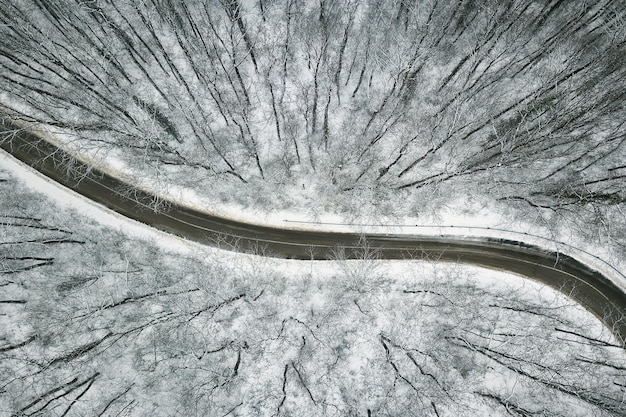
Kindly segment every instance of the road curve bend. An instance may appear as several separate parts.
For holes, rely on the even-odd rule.
[[[9,121],[0,119],[0,147],[21,161],[33,167],[48,177],[121,214],[166,232],[205,244],[226,249],[257,253],[267,256],[312,260],[336,259],[338,253],[342,253],[347,259],[357,259],[361,256],[363,238],[378,257],[384,259],[421,259],[465,263],[521,275],[546,284],[566,294],[602,320],[626,347],[626,293],[606,276],[572,257],[520,241],[489,238],[466,238],[451,236],[403,235],[395,234],[373,234],[290,230],[240,222],[203,213],[169,201],[165,209],[157,212],[149,208],[154,200],[154,196],[107,174],[78,163],[68,170],[64,161],[71,159],[69,155],[34,133],[16,126]]]

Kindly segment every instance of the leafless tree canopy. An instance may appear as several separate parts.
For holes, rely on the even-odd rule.
[[[361,188],[414,189],[469,178],[484,192],[537,207],[557,209],[590,203],[623,204],[624,162],[626,51],[625,10],[621,1],[508,0],[504,1],[375,1],[227,0],[182,2],[151,0],[139,2],[111,1],[5,1],[0,8],[0,75],[6,101],[37,121],[65,128],[92,140],[138,150],[137,156],[147,152],[162,163],[191,166],[245,182],[264,177],[290,176],[297,165],[298,175],[316,173],[343,192]]]
[[[290,268],[274,267],[259,257],[238,258],[222,253],[183,254],[169,251],[151,242],[105,228],[76,212],[56,207],[44,198],[26,190],[21,183],[0,170],[0,413],[12,416],[222,416],[227,414],[245,416],[366,416],[370,415],[477,416],[623,416],[626,411],[626,358],[623,348],[595,318],[581,314],[582,308],[565,297],[519,279],[500,277],[497,285],[477,279],[468,268],[413,262],[409,268],[390,270],[363,241],[360,261],[346,261],[339,251],[331,272],[288,272]]]
[[[339,196],[366,190],[403,196],[438,190],[482,194],[532,210],[575,213],[587,228],[609,230],[624,245],[626,186],[626,8],[622,0],[422,0],[196,0],[7,0],[0,2],[0,102],[31,122],[58,127],[89,146],[123,150],[129,160],[162,168],[179,168],[250,187],[280,178],[298,185],[303,176],[315,176]],[[529,288],[482,289],[455,268],[401,277],[380,269],[370,255],[358,267],[340,259],[333,277],[287,276],[261,264],[229,262],[217,256],[187,257],[163,252],[156,245],[90,224],[76,213],[56,212],[39,197],[22,190],[8,174],[0,174],[0,413],[13,416],[128,415],[224,416],[228,415],[427,416],[625,416],[626,365],[623,347],[612,340],[609,331],[576,319],[576,307],[561,299],[540,304],[527,297]]]

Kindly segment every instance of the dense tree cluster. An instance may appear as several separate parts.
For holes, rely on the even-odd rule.
[[[623,416],[626,411],[626,359],[623,348],[600,322],[570,300],[548,288],[513,277],[488,278],[484,271],[442,264],[406,263],[404,267],[381,262],[364,242],[361,261],[338,260],[315,267],[277,264],[261,257],[187,249],[183,251],[166,250],[155,243],[103,227],[73,211],[56,207],[43,197],[25,190],[23,184],[0,171],[0,350],[0,414],[11,416],[154,416],[293,415],[322,416],[416,415],[431,416]]]
[[[504,1],[387,0],[383,1],[224,0],[181,2],[153,0],[139,2],[62,0],[5,1],[0,8],[0,75],[5,102],[35,121],[61,127],[95,144],[133,149],[137,164],[149,158],[161,164],[196,167],[204,172],[246,182],[313,176],[343,192],[370,189],[411,191],[465,181],[475,184],[474,192],[550,210],[623,204],[624,200],[626,116],[624,106],[626,41],[625,10],[621,1],[508,0]]]

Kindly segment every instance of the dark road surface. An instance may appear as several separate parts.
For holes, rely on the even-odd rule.
[[[363,238],[380,259],[426,259],[470,264],[518,274],[546,284],[564,293],[582,305],[602,320],[622,342],[626,341],[626,294],[605,276],[571,257],[522,242],[502,239],[484,238],[463,239],[452,236],[440,237],[414,235],[366,234],[287,230],[239,222],[206,214],[169,202],[165,211],[154,212],[150,207],[153,197],[97,170],[87,171],[84,166],[68,170],[62,161],[69,159],[67,154],[33,134],[19,129],[0,119],[0,146],[18,159],[34,167],[48,177],[121,214],[161,230],[198,242],[227,249],[278,257],[311,260],[336,259],[337,248],[344,248],[345,258],[360,258]]]

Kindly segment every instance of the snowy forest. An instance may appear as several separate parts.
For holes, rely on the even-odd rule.
[[[117,229],[103,224],[102,213],[93,218],[84,213],[84,207],[64,207],[49,197],[29,191],[23,180],[0,169],[0,399],[0,416],[433,416],[503,416],[622,417],[626,409],[626,357],[623,346],[602,323],[569,298],[545,286],[507,274],[498,275],[462,265],[412,261],[401,264],[377,259],[375,251],[364,246],[361,261],[287,261],[197,247],[163,247],[164,236],[139,236],[125,224]]]
[[[565,229],[623,259],[626,251],[626,4],[621,0],[131,0],[7,0],[0,3],[0,117],[16,125],[55,132],[60,145],[91,158],[120,161],[136,179],[192,189],[215,200],[255,210],[287,209],[317,215],[328,213],[356,219],[431,216],[459,199],[484,202],[514,219],[523,218],[556,232]],[[622,416],[626,414],[626,357],[623,345],[570,299],[514,277],[478,280],[473,269],[416,262],[404,267],[383,262],[370,253],[360,262],[293,263],[195,248],[182,255],[159,245],[158,240],[107,229],[75,210],[55,206],[6,169],[0,172],[0,416],[130,415],[197,416],[255,415],[394,416]],[[10,141],[14,132],[2,132],[0,141]]]
[[[289,198],[306,183],[307,204],[323,211],[357,213],[372,205],[381,216],[427,213],[459,193],[519,208],[523,216],[530,209],[549,222],[568,217],[557,227],[572,227],[588,233],[588,224],[610,236],[611,244],[624,248],[625,113],[623,93],[626,89],[626,32],[623,1],[486,0],[482,1],[232,0],[208,1],[32,1],[6,1],[0,8],[0,75],[3,105],[18,112],[20,120],[61,128],[75,147],[101,155],[113,153],[147,176],[161,176],[209,194],[219,187],[230,200],[239,198],[252,206],[298,205]]]

